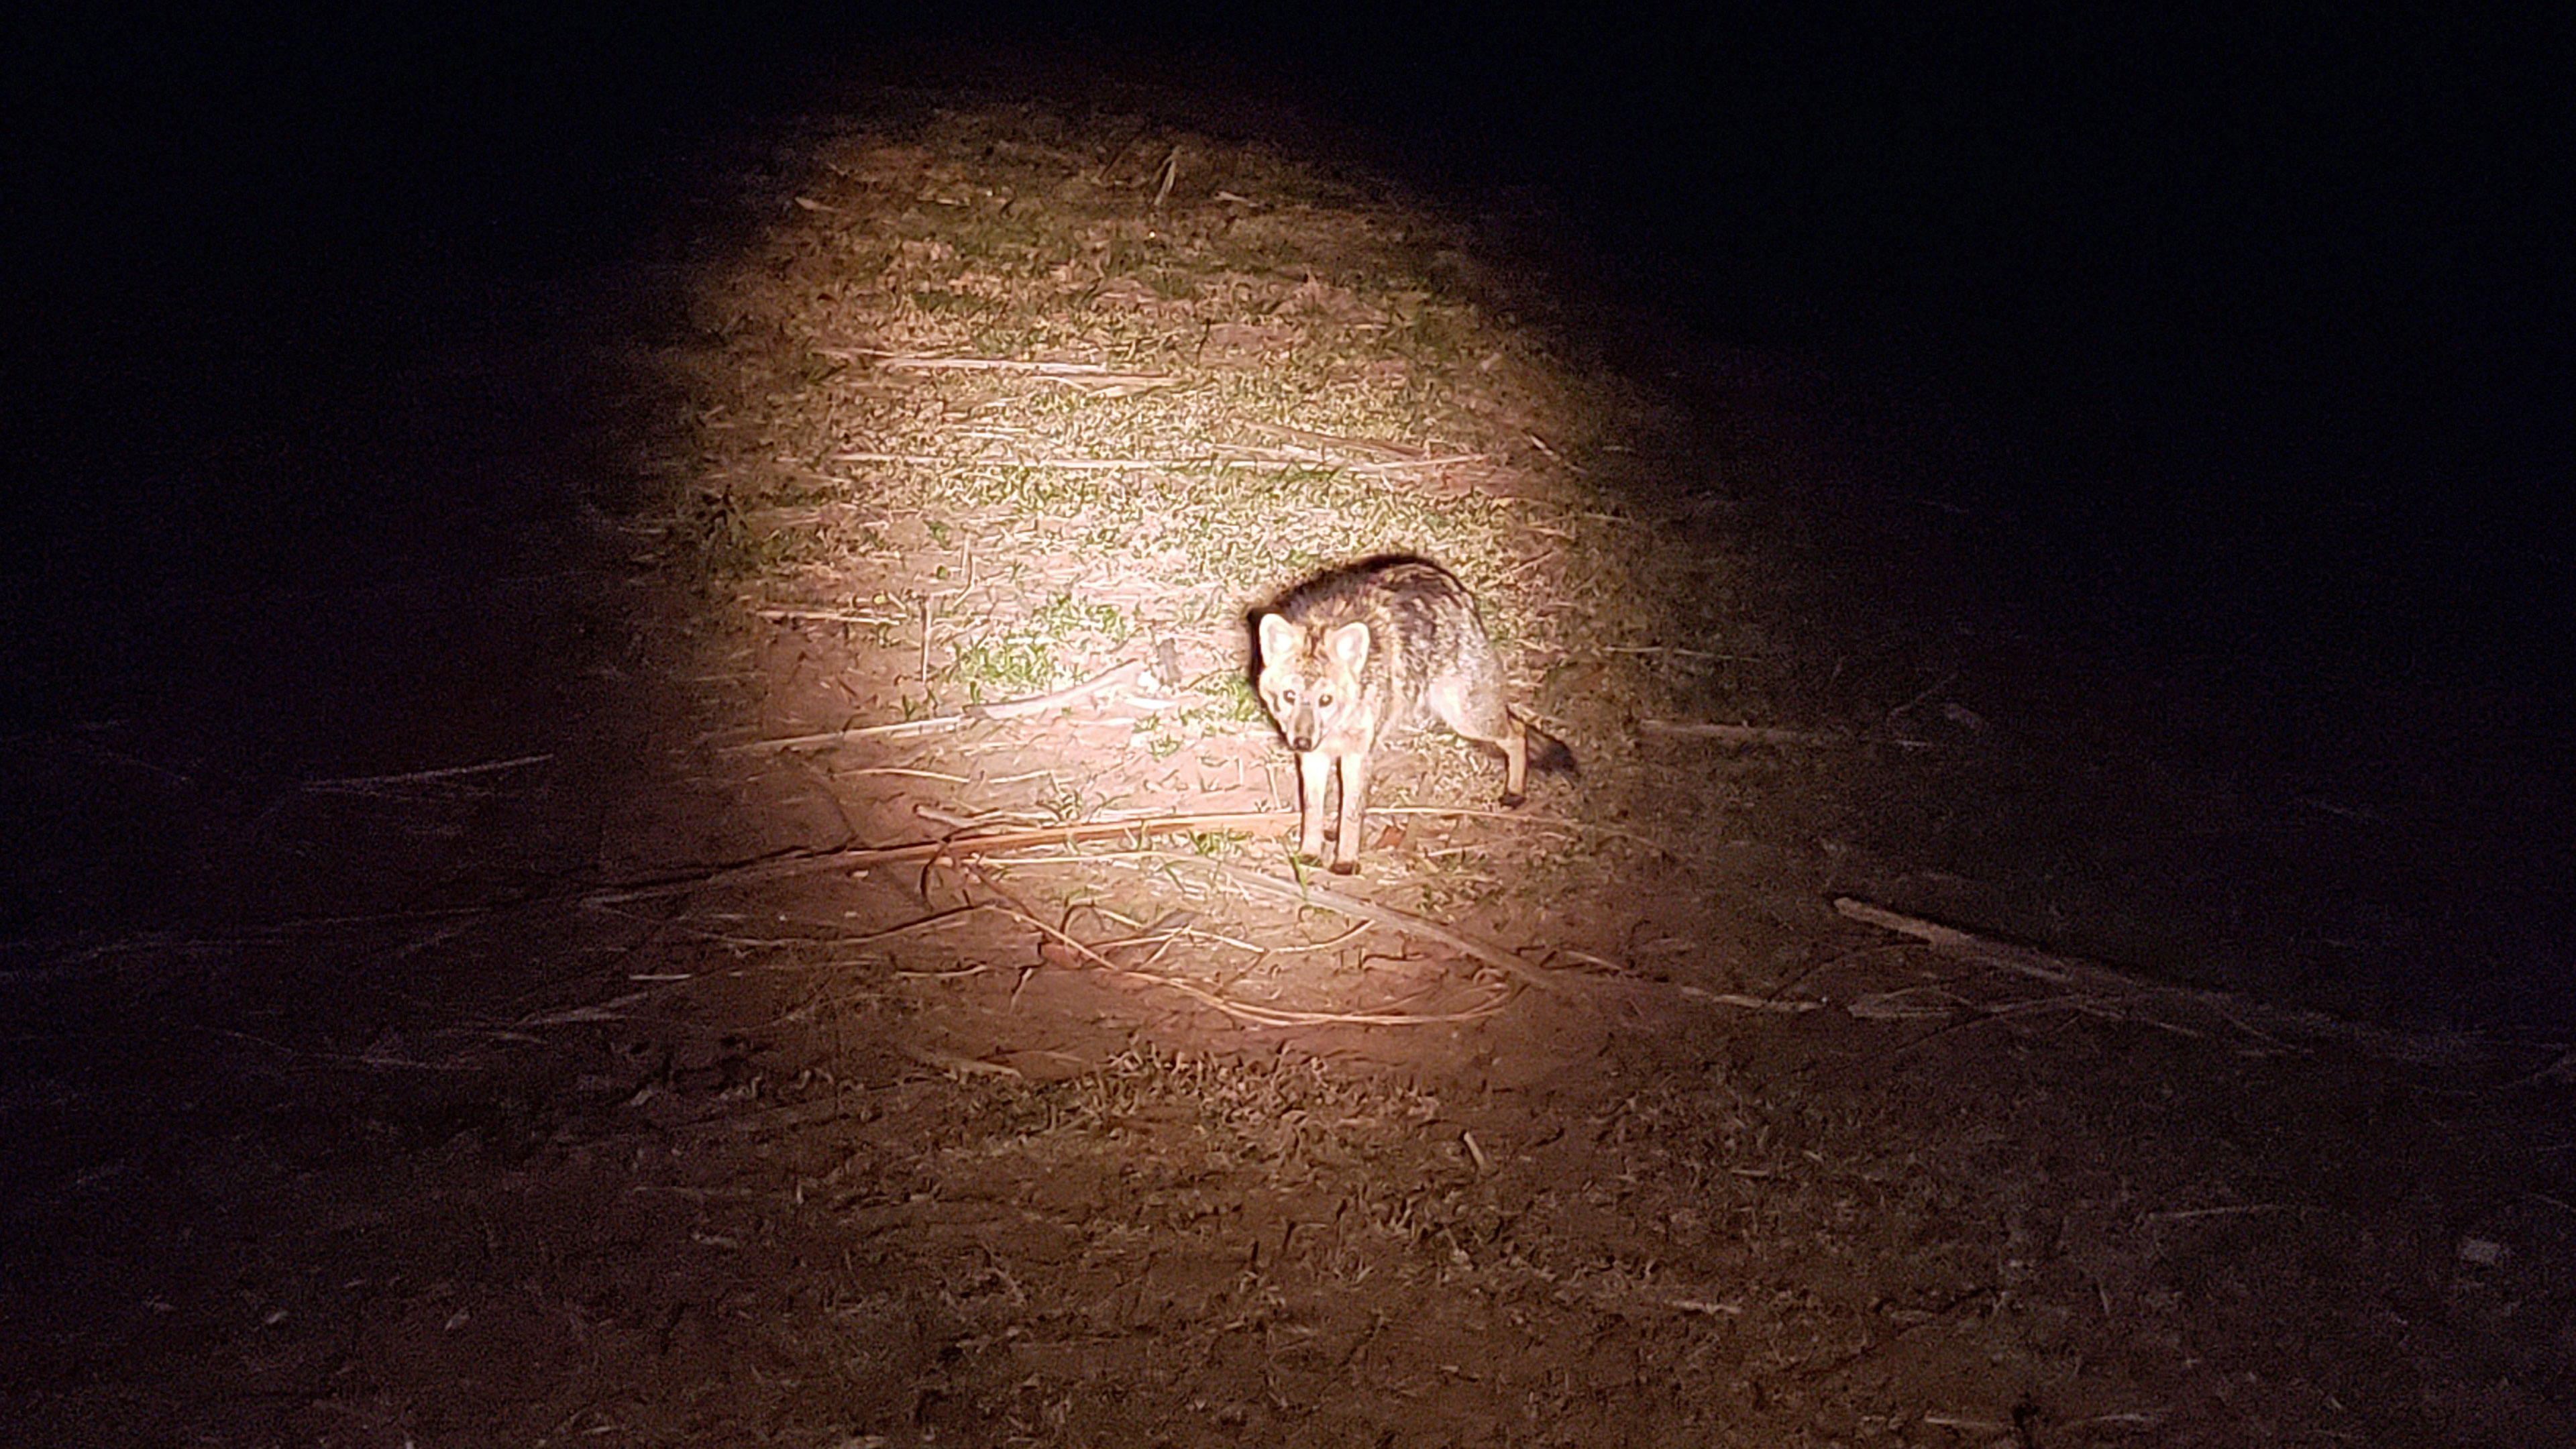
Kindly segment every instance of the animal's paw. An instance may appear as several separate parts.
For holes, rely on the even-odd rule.
[[[1500,796],[1500,803],[1503,808],[1516,809],[1525,804],[1526,796],[1518,793],[1506,792]]]
[[[1337,860],[1329,867],[1333,873],[1346,876],[1356,874],[1358,867],[1355,860]]]

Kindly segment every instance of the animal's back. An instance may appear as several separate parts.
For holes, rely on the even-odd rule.
[[[1443,568],[1419,557],[1385,554],[1314,577],[1255,615],[1257,691],[1298,759],[1301,856],[1320,859],[1327,833],[1327,793],[1338,780],[1340,794],[1333,871],[1354,872],[1364,820],[1371,755],[1386,738],[1437,718],[1459,734],[1501,752],[1505,761],[1504,807],[1519,806],[1528,768],[1574,770],[1573,757],[1560,741],[1530,728],[1509,708],[1502,669],[1466,588]]]
[[[1421,724],[1430,690],[1447,683],[1464,696],[1490,696],[1500,708],[1503,679],[1470,594],[1448,570],[1422,557],[1384,554],[1310,579],[1282,600],[1277,612],[1317,635],[1353,622],[1370,626],[1369,674],[1384,672],[1393,727]]]

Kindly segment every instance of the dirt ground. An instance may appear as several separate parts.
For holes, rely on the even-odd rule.
[[[1457,230],[1267,151],[1143,120],[1012,108],[903,108],[814,122],[730,199],[760,225],[687,258],[673,311],[618,313],[576,363],[620,370],[622,469],[467,573],[430,556],[337,595],[261,606],[348,632],[284,654],[267,612],[210,641],[156,707],[62,719],[11,742],[13,938],[1,950],[0,1438],[24,1444],[786,1444],[2562,1445],[2576,1442],[2576,1058],[2555,1038],[2369,1023],[2168,964],[2235,903],[2209,882],[2300,851],[2258,777],[2141,766],[2135,736],[2042,729],[2032,700],[1919,692],[1934,661],[1817,652],[1840,623],[1765,490],[1826,462],[1788,402],[1693,417],[1568,360]],[[1585,770],[1499,812],[1495,766],[1445,737],[1394,754],[1359,877],[1310,876],[1286,857],[1294,768],[1244,686],[1245,610],[1318,564],[1388,546],[1435,548],[1480,591],[1534,715],[1574,743]],[[2081,805],[2005,795],[2013,780],[2093,780]],[[1961,873],[2020,844],[2073,864]]]

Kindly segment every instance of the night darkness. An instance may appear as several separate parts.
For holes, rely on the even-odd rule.
[[[526,387],[463,428],[425,416],[403,367],[483,331],[544,332],[776,118],[852,87],[1198,81],[1318,154],[1346,157],[1473,211],[1497,196],[1538,200],[1551,286],[1608,315],[1618,363],[1689,398],[1723,348],[1770,349],[1825,380],[1817,407],[1869,454],[1870,487],[1967,522],[1910,545],[1931,592],[1992,595],[2083,648],[2209,661],[2255,713],[2285,698],[2464,689],[2530,759],[2563,756],[2571,686],[2560,638],[2570,605],[2569,266],[2553,212],[2567,34],[2549,20],[2427,11],[2362,21],[2263,9],[2231,17],[2053,11],[1977,20],[1832,9],[1687,21],[1609,12],[1479,27],[1396,19],[976,16],[931,22],[819,6],[770,18],[565,19],[538,11],[408,23],[144,24],[105,12],[19,54],[8,423],[20,498],[8,610],[38,696],[97,690],[99,626],[131,663],[191,632],[170,622],[282,572],[368,567],[387,542],[506,537],[528,498],[483,486],[464,454],[577,452]],[[314,462],[240,487],[244,453],[286,446]]]
[[[379,917],[365,860],[281,846],[303,785],[530,750],[529,681],[586,660],[587,678],[637,685],[606,640],[631,598],[634,395],[596,359],[704,341],[672,299],[683,258],[722,255],[750,226],[735,183],[777,162],[791,121],[870,98],[1153,98],[1225,141],[1387,179],[1411,202],[1472,219],[1564,356],[1599,363],[1720,435],[1757,380],[1819,442],[1807,472],[1749,469],[1716,516],[1796,542],[1802,637],[1856,640],[1765,704],[1849,694],[1871,743],[1932,727],[2053,730],[2062,778],[2111,776],[2287,821],[2230,889],[2242,961],[2195,974],[2188,950],[2118,960],[2192,982],[2409,1027],[2561,1042],[2576,1020],[2576,254],[2564,215],[2576,27],[2544,7],[1650,7],[1420,17],[1408,9],[780,6],[692,12],[182,20],[90,9],[8,44],[0,347],[0,805],[30,826],[0,884],[0,1142],[53,1181],[175,1181],[194,1137],[161,1143],[126,1125],[229,1079],[226,1054],[265,1045],[266,965],[156,988],[213,1043],[90,1098],[84,1061],[155,1062],[165,1042],[79,973],[138,943]],[[2511,1096],[2564,1087],[2565,1063],[2519,1063],[2419,1208],[2441,1220],[2380,1232],[2380,1183],[2317,1188],[2374,1253],[2429,1242],[2440,1273],[2520,1243],[2490,1198],[2565,1206],[2563,1125]],[[193,1187],[134,1208],[127,1246],[26,1259],[60,1281],[0,1264],[0,1319],[91,1347],[14,1357],[0,1345],[0,1421],[86,1400],[85,1374],[155,1341],[142,1329],[44,1318],[93,1289],[156,1305],[163,1227],[210,1220]],[[573,1088],[532,1071],[478,1103],[467,1076],[388,1086],[311,1133],[422,1170],[563,1141]],[[2234,1067],[2176,1067],[2173,1118],[2120,1115],[2028,1129],[2064,1140],[2152,1142],[2169,1119],[2239,1109],[2212,1160],[2263,1162],[2273,1119],[2323,1122],[2318,1158],[2417,1130],[2420,1082],[2235,1091]],[[1849,1071],[1807,1043],[1705,1044],[1689,1068],[1841,1091],[1842,1075],[1886,1082],[2004,1033],[1931,1033]],[[2458,1330],[2569,1414],[2565,1280]],[[2323,1233],[2310,1182],[2246,1171],[2217,1208],[2121,1178],[2119,1213]],[[547,866],[460,869],[401,911],[507,908],[592,887]],[[1891,756],[1938,779],[1880,814],[1929,835],[1978,817],[1938,791],[2015,785],[1937,754]],[[624,1102],[779,1088],[733,1060],[665,1064]],[[1957,1092],[2057,1112],[2100,1061],[2025,1082],[1978,1058]],[[431,1038],[283,1015],[314,1062]],[[250,1141],[305,1103],[287,1067],[228,1106]],[[47,1199],[0,1223],[10,1235],[128,1231]],[[133,1102],[67,1121],[106,1123],[94,1151],[34,1121],[63,1101]],[[2160,1035],[2102,1048],[2103,1069],[2163,1081]],[[2137,1291],[2127,1317],[2222,1295],[2176,1269],[2183,1287]],[[387,945],[363,971],[445,970],[435,946]],[[1840,855],[1799,886],[1823,904],[1850,886]],[[2315,1327],[2312,1339],[2382,1331],[2401,1309]],[[2021,1206],[1956,1208],[1957,1220],[2009,1221],[2020,1272]],[[1855,1294],[1874,1305],[1940,1299],[1947,1285]],[[2298,1240],[2297,1273],[2349,1246]],[[1737,1329],[1695,1297],[1692,1332]],[[2039,913],[1986,923],[2032,941]]]
[[[1787,349],[1922,394],[1980,444],[1928,485],[2004,514],[2140,589],[2136,617],[2324,608],[2341,665],[2442,674],[2527,668],[2567,596],[2566,261],[2551,215],[2564,29],[2547,20],[2427,11],[2364,22],[2262,10],[2232,17],[2062,12],[1976,21],[1834,10],[1782,18],[1559,16],[1488,28],[1161,17],[1124,25],[982,20],[926,25],[822,13],[791,22],[504,19],[174,27],[105,19],[22,53],[12,312],[29,333],[10,363],[20,458],[96,476],[82,488],[30,488],[34,520],[82,529],[92,502],[172,499],[165,449],[356,384],[384,358],[619,255],[706,152],[692,144],[839,84],[1065,67],[1209,77],[1427,189],[1536,188],[1610,264],[1586,282],[1644,300],[1677,336]]]
[[[1931,386],[2000,446],[1942,481],[2026,516],[2029,526],[2138,580],[2168,616],[2280,568],[2298,583],[2220,604],[2302,610],[2297,589],[2316,590],[2350,618],[2346,646],[2376,667],[2507,669],[2533,658],[2519,631],[2567,601],[2566,413],[2568,270],[2547,203],[2566,117],[2548,78],[2568,54],[2560,27],[2448,15],[2344,22],[2257,9],[2235,16],[2057,11],[1968,24],[1934,14],[1670,26],[1582,24],[1466,45],[1458,67],[1351,56],[1390,124],[1451,137],[1460,170],[1527,168],[1654,267],[1653,293],[1702,334],[1816,349],[1844,364]]]

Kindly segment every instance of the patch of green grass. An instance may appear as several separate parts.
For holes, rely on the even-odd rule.
[[[1180,711],[1183,720],[1193,722],[1200,720],[1231,726],[1252,724],[1267,719],[1266,713],[1253,691],[1251,683],[1241,670],[1226,670],[1202,675],[1189,682],[1189,687],[1210,702],[1205,707],[1189,706]]]
[[[955,649],[952,667],[954,675],[969,688],[970,702],[984,702],[988,697],[997,699],[1044,692],[1054,685],[1057,675],[1056,651],[1044,640],[1027,636],[1008,636],[965,643]]]
[[[1083,601],[1061,592],[1035,607],[1024,619],[998,633],[957,645],[952,666],[955,676],[982,700],[986,689],[1001,691],[992,698],[1042,692],[1074,673],[1079,662],[1097,658],[1125,644],[1134,635],[1135,623],[1126,612],[1110,604]]]
[[[1124,611],[1104,603],[1081,603],[1068,594],[1060,594],[1034,610],[1029,621],[1032,628],[1053,639],[1063,641],[1087,634],[1098,636],[1113,648],[1125,642],[1133,634],[1133,622]]]
[[[1190,831],[1186,837],[1187,848],[1194,854],[1204,858],[1219,859],[1239,856],[1253,838],[1247,833],[1228,830]]]

